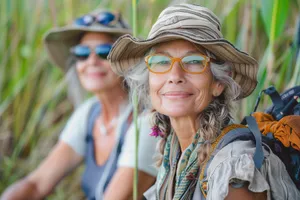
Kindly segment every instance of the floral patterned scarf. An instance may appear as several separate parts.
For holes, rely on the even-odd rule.
[[[157,199],[163,200],[166,199],[180,200],[191,199],[193,195],[197,181],[198,173],[199,169],[197,151],[204,142],[203,138],[200,139],[199,132],[197,132],[192,142],[185,151],[181,155],[180,146],[176,134],[172,133],[168,136],[164,151],[163,161],[158,174],[156,186],[157,195]]]

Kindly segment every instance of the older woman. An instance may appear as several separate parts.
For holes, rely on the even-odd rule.
[[[255,147],[252,141],[236,141],[220,150],[214,157],[207,171],[208,184],[206,186],[204,177],[200,176],[200,171],[205,165],[215,144],[222,132],[239,125],[232,125],[232,101],[249,96],[256,86],[257,62],[251,57],[235,48],[232,44],[223,38],[220,31],[221,26],[216,16],[208,9],[200,6],[188,4],[181,4],[168,7],[160,15],[150,32],[147,40],[139,40],[128,35],[121,37],[115,44],[109,56],[114,71],[125,77],[130,88],[137,93],[142,103],[151,107],[155,110],[153,116],[153,132],[162,137],[159,149],[162,155],[158,163],[160,168],[155,186],[147,192],[146,197],[150,199],[209,199],[214,200],[225,199],[295,199],[299,193],[285,170],[282,164],[275,158],[266,154],[264,165],[260,171],[254,167],[254,162],[252,157]],[[273,172],[278,173],[278,176],[274,177]]]
[[[97,10],[75,20],[73,24],[65,27],[53,29],[45,35],[45,43],[52,61],[65,71],[75,70],[83,88],[95,96],[88,100],[78,108],[69,120],[56,145],[40,166],[29,175],[7,189],[1,199],[41,199],[45,197],[51,192],[61,179],[85,160],[85,169],[82,180],[82,187],[88,199],[101,199],[118,200],[131,198],[133,181],[134,155],[125,153],[132,144],[134,129],[126,133],[132,121],[132,107],[128,102],[127,90],[122,85],[123,80],[113,73],[106,58],[115,40],[120,36],[131,31],[126,22],[117,14],[102,10]],[[142,198],[142,193],[155,182],[156,169],[152,165],[152,157],[154,150],[150,147],[156,143],[154,139],[145,138],[150,129],[144,116],[141,120],[141,134],[140,145],[144,147],[139,150],[139,198]]]

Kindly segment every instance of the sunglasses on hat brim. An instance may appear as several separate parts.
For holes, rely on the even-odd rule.
[[[95,15],[85,15],[76,19],[74,22],[75,25],[85,26],[89,26],[93,24],[93,23],[97,23],[102,25],[110,27],[114,26],[118,23],[120,23],[123,28],[127,28],[127,27],[122,20],[121,16],[120,14],[116,14],[109,12],[101,12]]]

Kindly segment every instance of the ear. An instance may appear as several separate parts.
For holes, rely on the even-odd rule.
[[[221,83],[218,81],[217,80],[214,84],[212,93],[214,97],[217,97],[221,95],[225,88],[225,86]]]

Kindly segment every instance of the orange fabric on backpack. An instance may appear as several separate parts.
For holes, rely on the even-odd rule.
[[[297,150],[300,151],[300,116],[292,115],[286,116],[281,119],[282,120],[277,121],[274,119],[272,115],[266,113],[260,112],[256,112],[251,115],[256,119],[256,120],[258,124],[259,128],[263,135],[267,135],[269,132],[273,133],[274,138],[278,139],[285,147],[293,146],[292,147]]]

